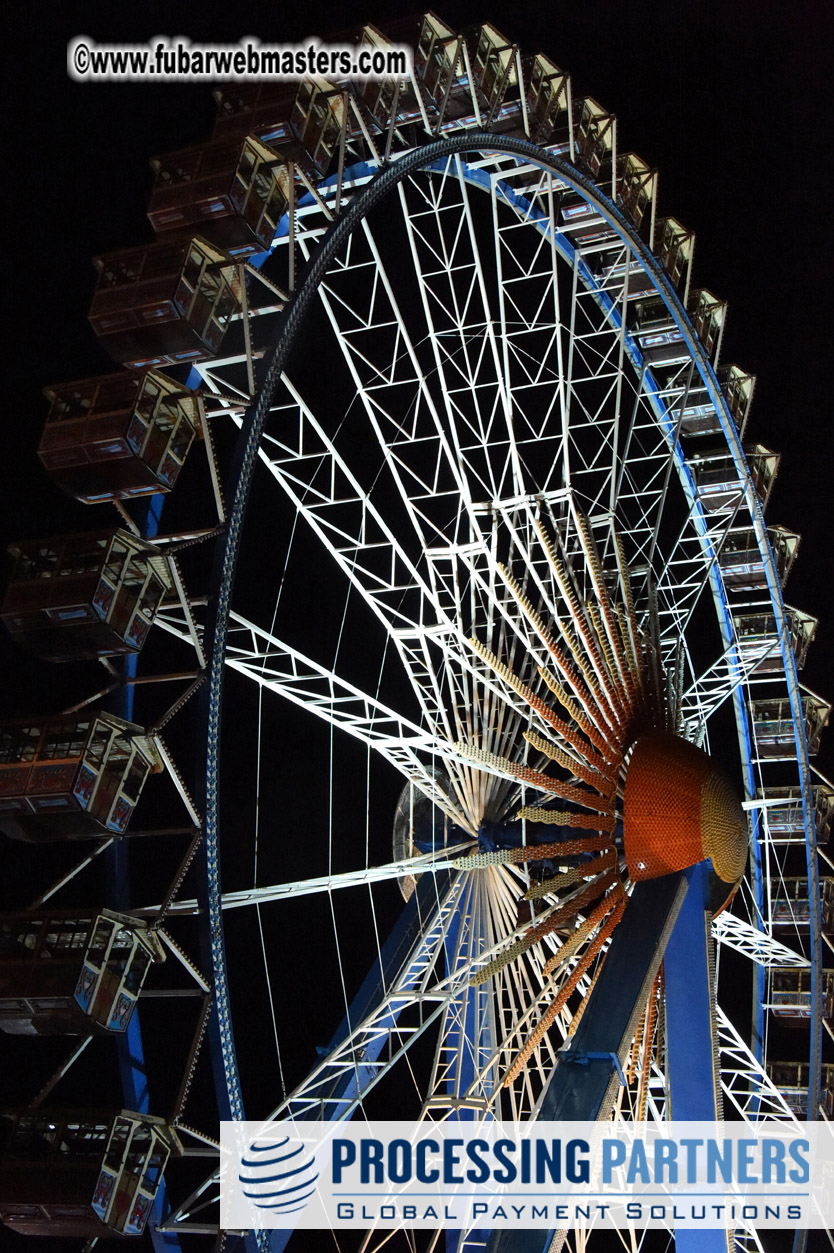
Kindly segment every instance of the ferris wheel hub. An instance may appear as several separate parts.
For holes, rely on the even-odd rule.
[[[660,877],[689,867],[709,857],[715,873],[724,884],[735,884],[743,876],[747,857],[747,828],[740,801],[724,772],[710,756],[692,744],[668,733],[649,733],[638,738],[629,761],[624,798],[624,847],[629,874],[633,881]]]

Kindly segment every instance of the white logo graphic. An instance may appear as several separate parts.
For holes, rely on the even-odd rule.
[[[251,1142],[240,1162],[241,1171],[238,1177],[244,1194],[258,1209],[272,1211],[278,1214],[291,1214],[304,1209],[319,1177],[314,1156],[309,1155],[304,1144],[286,1137],[267,1143]]]

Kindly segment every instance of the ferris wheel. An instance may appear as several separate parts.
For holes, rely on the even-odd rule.
[[[208,219],[182,262],[197,350],[178,344],[199,375],[207,425],[239,428],[229,463],[229,499],[203,624],[185,602],[159,606],[154,620],[206,656],[203,881],[198,899],[169,903],[170,918],[202,909],[213,968],[214,1016],[209,1027],[222,1117],[493,1119],[795,1118],[818,1110],[831,981],[821,965],[825,901],[815,851],[830,822],[834,792],[809,766],[830,707],[797,679],[816,622],[782,600],[798,537],[764,520],[778,455],[744,436],[755,380],[720,357],[726,305],[692,283],[693,235],[674,218],[658,216],[656,172],[622,146],[614,119],[544,55],[529,58],[488,24],[462,35],[428,14],[417,31],[413,77],[356,86],[310,79],[287,99],[262,87],[221,93],[216,141],[236,152],[237,212],[255,242],[241,243]],[[181,225],[169,203],[176,163],[159,159],[156,228]],[[456,1247],[514,1250],[514,1236],[462,1231]],[[207,1184],[166,1218],[165,1229],[186,1236]],[[784,1060],[772,1043],[799,1022],[802,1047]],[[540,1247],[584,1247],[588,1233],[551,1233]],[[287,1232],[248,1238],[260,1248],[298,1247]],[[766,1248],[753,1227],[734,1231],[737,1249]],[[391,1233],[370,1230],[360,1247],[381,1248]],[[367,27],[361,39],[384,50],[387,37]]]
[[[691,283],[692,237],[675,219],[657,220],[654,174],[638,157],[618,151],[614,121],[593,100],[572,101],[568,80],[543,56],[529,65],[488,25],[469,41],[426,17],[417,49],[418,82],[364,99],[377,126],[362,133],[363,162],[339,155],[339,170],[297,204],[264,271],[288,287],[301,260],[304,276],[269,355],[243,443],[222,573],[209,722],[208,838],[223,841],[223,757],[233,758],[248,686],[256,685],[258,791],[251,885],[230,892],[208,879],[216,919],[238,904],[256,914],[282,1081],[274,1116],[332,1118],[395,1107],[425,1118],[531,1117],[550,1109],[580,1021],[613,1016],[610,968],[635,984],[618,1039],[605,1043],[627,1069],[625,1085],[606,1061],[587,1115],[668,1116],[672,1067],[702,1067],[701,1117],[715,1078],[730,1117],[793,1116],[767,1065],[768,1023],[799,1005],[811,1015],[810,1076],[818,1074],[822,999],[817,908],[808,909],[809,944],[800,951],[801,897],[816,902],[815,821],[831,804],[824,783],[810,791],[809,757],[828,707],[797,684],[796,665],[813,633],[813,620],[783,606],[781,588],[793,551],[791,534],[765,526],[763,513],[778,458],[762,445],[741,445],[753,380],[736,366],[718,366],[725,305]],[[719,951],[745,955],[749,971],[732,964],[726,991],[707,951],[695,954],[680,923],[661,974],[656,956],[671,925],[667,914],[632,925],[655,938],[646,967],[614,956],[637,906],[621,885],[688,866],[709,854],[715,871],[706,889]],[[732,775],[745,813],[730,798],[713,834],[691,832],[673,852],[645,822],[630,851],[628,809],[671,807],[682,741],[703,774]],[[312,1068],[296,1060],[291,1039],[312,1017],[330,961],[343,1025]],[[311,87],[307,115],[328,117],[334,157],[343,97]],[[694,1056],[679,1056],[694,990],[701,981],[706,1010]],[[270,971],[290,943],[309,953],[296,980],[279,964],[284,1000]],[[805,805],[807,843],[784,838],[786,816]],[[239,1093],[231,1029],[224,1044],[232,1107]],[[739,1012],[742,996],[756,1006],[752,1049]],[[393,884],[409,899],[402,919],[390,924]],[[358,1000],[352,987],[363,941],[368,975]],[[310,773],[287,742],[310,736]],[[703,1051],[717,1038],[718,1077]],[[222,393],[223,368],[209,368],[209,381]],[[404,790],[391,806],[396,771]],[[409,125],[424,137],[403,144]]]

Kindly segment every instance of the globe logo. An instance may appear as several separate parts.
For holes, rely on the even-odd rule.
[[[245,1195],[257,1208],[284,1214],[290,1214],[302,1210],[315,1190],[315,1183],[319,1176],[314,1157],[301,1142],[291,1140],[288,1135],[279,1140],[264,1144],[252,1142],[241,1160],[241,1172],[238,1177]]]

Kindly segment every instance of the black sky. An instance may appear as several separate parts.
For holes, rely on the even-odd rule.
[[[802,532],[803,543],[786,598],[822,619],[804,679],[813,688],[830,693],[832,651],[830,517],[830,478],[834,454],[830,393],[832,241],[832,9],[826,4],[692,4],[677,12],[659,0],[605,1],[590,6],[532,3],[502,14],[473,4],[448,3],[440,13],[454,26],[486,16],[529,51],[544,50],[572,74],[575,94],[591,94],[618,115],[620,151],[635,150],[660,170],[660,213],[673,213],[696,232],[695,281],[730,301],[723,356],[757,373],[758,385],[748,436],[782,452],[782,464],[767,517]],[[230,41],[251,33],[264,40],[289,41],[401,12],[398,7],[369,0],[367,4],[265,4],[223,5],[60,3],[48,8],[14,4],[4,10],[9,50],[4,81],[6,201],[10,214],[5,250],[6,336],[5,464],[14,468],[4,484],[0,530],[6,537],[62,529],[70,516],[87,526],[91,512],[73,509],[45,478],[33,456],[44,412],[41,386],[110,368],[85,319],[94,282],[91,255],[151,238],[145,214],[151,154],[207,138],[214,106],[206,85],[75,84],[65,77],[65,44],[76,33],[114,42],[182,32],[195,40]]]

